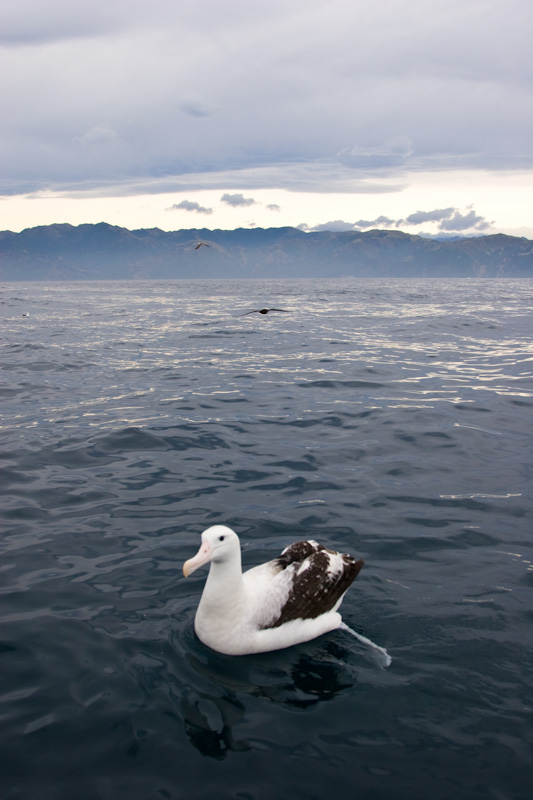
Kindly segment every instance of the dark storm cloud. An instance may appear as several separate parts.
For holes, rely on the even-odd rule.
[[[194,201],[184,200],[177,204],[174,204],[165,210],[173,211],[171,210],[182,210],[194,212],[202,214],[212,214],[214,209],[201,206],[200,204]]]

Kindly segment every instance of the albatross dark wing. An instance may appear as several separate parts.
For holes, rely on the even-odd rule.
[[[278,627],[291,620],[315,618],[331,610],[353,582],[364,565],[363,559],[356,560],[348,554],[340,554],[314,542],[297,542],[286,549],[277,561],[281,569],[290,569],[294,572],[292,590],[276,621],[270,623],[267,627]]]
[[[286,313],[291,313],[291,312],[287,310],[274,308],[271,309],[265,308],[261,309],[258,309],[247,312],[242,316],[247,315],[254,313],[259,313],[263,315],[267,314],[271,311],[276,311]]]

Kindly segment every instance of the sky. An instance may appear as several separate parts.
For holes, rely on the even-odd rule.
[[[295,226],[305,231],[391,229],[438,237],[502,233],[533,238],[533,60],[531,52],[533,2],[525,0],[257,0],[2,0],[0,7],[0,229],[16,231],[39,225],[107,222],[131,229],[234,228]]]

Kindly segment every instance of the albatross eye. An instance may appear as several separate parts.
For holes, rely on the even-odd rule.
[[[226,536],[223,535],[219,536],[219,541],[224,541],[225,537]]]

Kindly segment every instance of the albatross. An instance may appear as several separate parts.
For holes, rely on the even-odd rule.
[[[252,310],[242,315],[248,315],[254,313],[261,313],[259,314],[265,315],[272,311],[274,311],[286,313],[291,313],[287,310],[275,308],[267,309],[269,308],[264,308],[262,309]]]
[[[227,526],[215,525],[204,531],[201,537],[202,543],[198,553],[183,564],[183,572],[186,578],[200,567],[210,562],[209,573],[195,617],[195,631],[201,641],[213,650],[229,655],[242,655],[278,650],[307,641],[344,626],[341,615],[337,611],[348,588],[363,567],[364,561],[329,549],[313,540],[296,542],[285,548],[278,558],[242,572],[240,540],[236,533]]]

